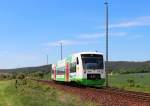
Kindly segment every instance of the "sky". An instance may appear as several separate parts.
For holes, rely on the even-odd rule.
[[[46,55],[50,56],[49,57],[49,64],[54,63],[60,59],[60,42],[64,43],[63,44],[63,58],[69,55],[77,52],[88,51],[98,51],[105,54],[105,9],[104,0],[0,0],[0,69],[5,68],[13,68],[33,66],[37,66],[46,64]],[[150,10],[149,6],[150,2],[149,0],[109,0],[109,60],[118,61],[145,61],[150,60]]]

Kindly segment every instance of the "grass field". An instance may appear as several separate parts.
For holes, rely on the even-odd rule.
[[[150,94],[150,73],[137,73],[135,74],[120,74],[110,75],[109,78],[109,82],[110,86],[117,87],[129,90],[138,91],[145,92],[149,92]]]
[[[3,80],[5,81],[0,81],[0,106],[93,106],[96,104],[89,102],[91,101],[82,101],[77,95],[67,94],[66,93],[45,85],[43,85],[34,81],[28,80],[18,80],[17,84],[15,84],[15,80]],[[118,87],[124,89],[131,90],[135,91],[148,92],[150,93],[150,73],[139,73],[137,74],[118,74],[110,75],[109,78],[109,85],[114,87]],[[49,77],[45,77],[48,79],[49,79]]]
[[[113,87],[118,87],[124,89],[135,91],[143,92],[147,92],[150,93],[150,73],[136,73],[132,74],[117,74],[109,75],[109,85]],[[43,79],[50,80],[51,78],[50,79],[50,74],[46,74],[48,75],[45,75]],[[131,81],[133,82],[128,82]]]
[[[94,103],[89,102],[85,101],[83,101],[76,95],[67,94],[61,91],[59,91],[51,87],[44,85],[42,85],[39,83],[31,81],[27,81],[26,85],[23,81],[18,81],[18,85],[16,86],[14,82],[15,82],[14,80],[10,80],[8,81],[0,81],[0,106],[94,106]]]

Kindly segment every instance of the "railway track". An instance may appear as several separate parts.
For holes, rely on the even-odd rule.
[[[149,102],[150,102],[150,93],[137,92],[133,91],[122,90],[122,89],[111,87],[105,87],[101,89],[92,89],[95,90],[107,93],[113,94],[120,95],[128,97],[131,97],[135,99],[144,101]],[[90,87],[89,89],[91,89]]]
[[[36,80],[36,81],[44,83],[57,88],[63,90],[67,92],[69,92],[81,95],[82,97],[83,98],[87,100],[91,100],[93,101],[100,102],[102,106],[104,105],[109,106],[132,106],[134,103],[134,106],[150,106],[150,93],[146,93],[130,91],[120,89],[116,88],[108,87],[97,88],[85,87],[72,86],[67,84],[59,84],[52,81],[40,80]]]

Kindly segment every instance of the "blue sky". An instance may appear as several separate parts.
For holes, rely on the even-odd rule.
[[[105,22],[105,6],[103,0],[1,0],[0,3],[0,68],[12,68],[28,66],[35,66],[42,65],[46,64],[46,55],[49,54],[49,63],[53,63],[60,59],[60,49],[59,42],[63,42],[63,57],[76,52],[85,51],[97,51],[105,53],[105,28],[104,30]],[[109,27],[109,60],[118,60],[139,61],[150,60],[150,15],[149,0],[109,0],[109,22],[110,20]]]

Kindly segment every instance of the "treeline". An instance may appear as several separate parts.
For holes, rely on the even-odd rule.
[[[51,70],[51,63],[50,65],[46,65],[37,67],[33,67],[21,68],[17,69],[10,73],[14,74],[13,75],[17,77],[18,75],[22,75],[22,74],[27,77],[36,78],[40,78],[41,79],[45,77],[46,75],[46,77],[49,76],[50,78],[51,74],[50,76],[51,72],[52,68]]]
[[[51,64],[47,65],[46,65],[35,67],[27,67],[12,69],[0,69],[0,73],[5,73],[18,72],[19,71],[20,72],[27,73],[34,72],[41,71],[45,72],[49,70],[51,71]]]
[[[150,61],[140,62],[135,62],[121,61],[115,61],[117,62],[113,61],[110,61],[108,65],[108,69],[111,74],[111,72],[114,73],[126,74],[133,73],[149,73],[150,71]]]
[[[13,79],[13,75],[9,73],[0,73],[0,80],[7,79]]]
[[[51,70],[52,72],[51,65],[50,63],[49,65],[47,65],[36,67],[29,67],[13,69],[0,69],[0,80],[5,79],[14,79],[28,77],[44,79],[50,79],[51,75]],[[150,61],[140,62],[136,62],[120,61],[110,61],[108,65],[109,74],[110,73],[117,73],[121,74],[138,73],[150,73]]]
[[[1,69],[0,72],[0,80],[11,79],[19,79],[30,78],[43,79],[45,77],[46,79],[50,79],[51,75],[51,63],[50,65],[46,65],[37,67],[27,67],[23,68],[11,69],[3,69],[5,70]]]

